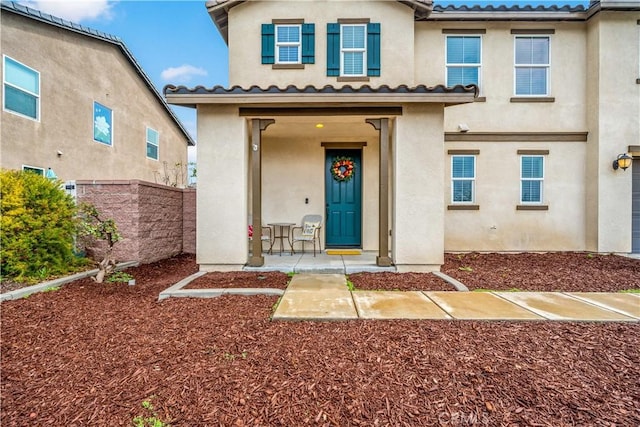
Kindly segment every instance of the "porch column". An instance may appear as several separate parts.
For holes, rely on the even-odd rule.
[[[262,207],[261,200],[261,132],[266,129],[269,125],[276,122],[272,119],[252,119],[251,154],[252,182],[252,224],[253,228],[252,249],[252,255],[247,264],[252,267],[258,267],[264,265],[264,258],[262,254],[261,230],[262,226],[261,211]]]
[[[389,175],[389,118],[382,118],[380,119],[366,119],[366,122],[372,125],[375,129],[379,131],[379,254],[376,259],[377,266],[387,267],[392,265],[392,261],[389,255]]]

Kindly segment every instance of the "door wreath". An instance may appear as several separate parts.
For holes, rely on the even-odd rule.
[[[349,181],[353,176],[355,172],[355,164],[352,158],[348,157],[335,157],[331,165],[331,172],[333,177],[336,181],[343,182]]]

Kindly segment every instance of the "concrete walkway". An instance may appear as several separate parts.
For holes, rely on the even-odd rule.
[[[299,274],[294,276],[281,299],[273,316],[273,320],[334,320],[361,319],[449,319],[472,320],[540,320],[612,322],[640,322],[640,294],[620,293],[504,292],[452,292],[350,291],[347,287],[346,277],[341,274]]]

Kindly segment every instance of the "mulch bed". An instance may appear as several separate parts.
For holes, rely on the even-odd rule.
[[[277,272],[210,272],[194,280],[182,289],[201,289],[224,288],[266,288],[285,289],[291,278],[285,273]]]
[[[531,253],[509,254],[489,253],[445,254],[445,264],[441,267],[442,272],[464,283],[470,290],[479,289],[536,291],[591,292],[614,292],[631,289],[640,289],[640,260],[614,255],[605,255],[565,252],[563,253]]]
[[[371,273],[364,273],[356,273],[349,275],[349,280],[353,282],[355,288],[359,290],[385,290],[390,291],[394,290],[409,291],[456,291],[455,287],[444,280],[431,273],[393,273],[389,272]]]
[[[74,282],[55,292],[35,294],[26,299],[2,303],[0,339],[0,425],[5,426],[80,426],[87,425],[130,426],[135,415],[152,416],[140,404],[150,398],[160,418],[174,426],[276,426],[309,425],[332,426],[454,426],[477,425],[506,426],[640,426],[640,324],[618,323],[416,321],[273,322],[268,319],[278,298],[269,296],[227,296],[211,299],[169,299],[158,303],[159,292],[198,270],[193,256],[183,256],[126,270],[136,278],[137,285],[97,284],[88,279]]]

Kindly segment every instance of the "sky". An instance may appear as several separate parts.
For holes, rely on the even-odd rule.
[[[154,0],[18,0],[22,4],[64,19],[117,36],[123,41],[160,93],[166,84],[211,87],[217,85],[228,86],[228,52],[227,47],[206,10],[205,0],[162,1]],[[535,0],[526,1],[436,0],[436,4],[490,4],[588,4],[588,0],[545,1]],[[195,109],[171,106],[189,133],[197,142]],[[195,146],[189,153],[189,161],[195,160],[196,152]]]

